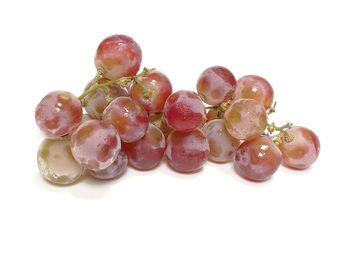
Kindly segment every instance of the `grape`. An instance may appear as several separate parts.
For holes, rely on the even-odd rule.
[[[234,155],[237,149],[240,144],[240,141],[232,137],[228,132],[225,127],[224,120],[220,119],[216,119],[208,122],[205,125],[202,129],[203,132],[206,136],[209,142],[210,150],[209,160],[216,162],[220,162],[220,163],[232,161]]]
[[[111,122],[113,126],[117,129],[122,141],[127,143],[136,141],[140,139],[145,135],[148,125],[148,116],[146,112],[140,104],[136,101],[130,98],[126,97],[119,97],[112,101],[108,107],[105,110],[103,114],[103,119]]]
[[[200,98],[196,93],[189,91],[181,90],[176,92],[169,96],[165,104],[164,109],[164,114],[168,125],[175,130],[180,131],[191,131],[201,126],[206,118],[205,112],[205,108]]]
[[[281,151],[278,148],[274,143],[270,137],[266,136],[260,136],[250,140],[246,141],[240,145],[235,155],[234,160],[234,166],[237,173],[241,176],[249,180],[258,182],[267,180],[273,175],[280,165],[282,157]]]
[[[37,157],[37,161],[39,169],[43,177],[48,181],[55,184],[66,185],[74,183],[80,178],[83,173],[83,168],[75,160],[72,155],[70,147],[70,141],[66,139],[64,140],[53,140],[45,139],[41,144],[38,151]]]
[[[218,105],[225,101],[229,99],[233,96],[235,90],[236,80],[234,76],[227,68],[219,66],[215,66],[207,69],[201,74],[197,82],[197,92],[204,102],[210,105]]]
[[[141,78],[137,78],[133,85],[131,89],[131,97],[140,103],[144,108],[148,112],[162,112],[163,110],[166,99],[171,95],[172,91],[172,86],[167,76],[160,72],[161,71],[153,70],[145,73]]]
[[[156,127],[160,129],[165,137],[166,139],[172,130],[173,132],[173,129],[169,127],[164,117],[164,114],[161,112],[157,113],[150,113],[149,116],[149,122],[156,126]]]
[[[129,163],[137,169],[142,170],[147,170],[155,168],[160,162],[162,160],[166,145],[165,138],[161,130],[152,124],[149,124],[145,135],[139,140],[135,142],[131,143],[124,143],[123,146],[129,158]]]
[[[36,122],[39,128],[49,137],[54,138],[58,138],[66,135],[73,131],[80,123],[82,119],[82,107],[80,102],[78,98],[69,92],[63,91],[54,91],[46,95],[37,106],[35,112],[35,116]]]
[[[102,170],[96,171],[91,170],[89,171],[92,176],[98,179],[104,180],[113,179],[117,179],[121,177],[125,172],[127,168],[128,161],[128,157],[127,156],[123,150],[121,150],[117,156],[116,160],[109,166],[106,168]]]
[[[95,60],[95,64],[97,68],[102,68],[105,72],[104,77],[111,79],[118,79],[122,77],[128,76],[132,76],[136,75],[140,67],[141,62],[142,58],[142,52],[138,44],[131,38],[127,36],[123,35],[112,35],[101,42],[97,49]]]
[[[267,125],[267,115],[265,109],[256,101],[252,99],[241,99],[232,103],[226,111],[224,115],[225,124],[227,129],[231,136],[237,139],[243,140],[250,139],[259,135],[263,133]]]
[[[168,136],[167,141],[167,145],[165,153],[169,166],[175,170],[181,172],[194,172],[199,170],[204,164],[207,160],[209,156],[209,144],[207,139],[201,130],[197,129],[189,132],[184,132],[174,131]]]
[[[102,115],[104,110],[108,105],[108,101],[106,101],[106,97],[105,90],[100,88],[93,91],[86,96],[84,98],[85,103],[86,101],[84,108],[91,118],[96,119],[102,119]],[[107,87],[108,93],[109,98],[113,100],[114,99],[118,97],[125,96],[129,96],[128,91],[125,89],[117,85],[113,84]],[[98,81],[99,84],[107,83],[108,79],[103,78]],[[85,89],[86,90],[90,88],[94,81],[90,81]]]
[[[105,169],[113,163],[117,157],[118,153],[120,152],[121,144],[119,135],[115,128],[110,124],[106,122],[97,120],[90,120],[81,124],[74,132],[71,137],[71,147],[73,155],[76,161],[81,164],[84,168],[96,171]]]
[[[296,126],[287,130],[288,136],[292,139],[291,141],[287,140],[282,135],[282,142],[279,146],[282,153],[282,164],[291,168],[300,169],[305,169],[315,162],[318,157],[320,149],[320,143],[318,138],[316,134],[312,131],[308,129],[303,127]]]
[[[274,94],[273,89],[267,80],[261,77],[254,75],[249,75],[241,78],[237,81],[236,89],[235,94],[235,99],[246,98],[253,99],[259,102],[264,106],[266,110],[270,108],[273,102]]]

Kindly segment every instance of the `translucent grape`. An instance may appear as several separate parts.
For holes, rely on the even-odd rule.
[[[259,135],[263,133],[267,125],[267,115],[265,110],[263,106],[258,102],[252,99],[241,99],[232,103],[226,111],[224,115],[225,124],[227,129],[231,136],[237,139],[243,140],[250,139]]]
[[[282,160],[282,164],[291,168],[298,169],[306,169],[314,163],[318,157],[320,150],[320,143],[318,138],[316,134],[312,131],[308,129],[303,127],[295,126],[288,130],[288,135],[292,140],[287,142],[283,135],[282,138],[282,142],[279,146],[283,156]]]
[[[199,170],[204,164],[207,160],[209,156],[209,144],[207,139],[202,131],[198,129],[188,132],[184,132],[174,131],[168,136],[167,141],[167,145],[165,153],[169,166],[175,170],[181,172],[194,172]]]
[[[227,68],[219,66],[215,66],[207,69],[201,74],[197,82],[197,92],[204,102],[210,105],[218,105],[227,100],[233,96],[235,90],[236,80],[234,76]]]
[[[113,126],[117,129],[122,141],[127,143],[137,141],[145,135],[148,125],[148,116],[146,112],[140,104],[136,101],[130,98],[126,97],[119,97],[112,101],[109,105],[105,110],[103,115],[103,119],[113,124]]]
[[[249,180],[254,181],[264,181],[269,179],[273,175],[280,165],[282,158],[281,152],[278,148],[274,143],[270,137],[266,136],[260,136],[250,140],[246,141],[240,145],[235,155],[234,162],[234,166],[237,173],[241,176]]]
[[[70,141],[66,139],[67,140],[53,140],[45,139],[41,144],[38,151],[37,158],[38,167],[40,172],[45,179],[50,182],[55,184],[66,185],[75,183],[79,179],[83,173],[83,167],[77,163],[72,155],[70,147]]]
[[[220,119],[216,119],[210,121],[206,123],[202,129],[203,132],[206,136],[209,142],[210,150],[209,160],[216,162],[220,162],[220,163],[232,161],[235,153],[237,149],[240,144],[240,140],[233,138],[228,132],[225,127],[224,120]]]
[[[74,132],[71,137],[71,148],[75,160],[85,168],[96,171],[105,169],[113,163],[117,157],[118,153],[120,152],[121,146],[120,138],[115,128],[107,122],[95,120],[90,120],[81,124]]]
[[[274,94],[273,89],[269,82],[260,76],[252,75],[241,77],[237,82],[235,93],[235,99],[246,98],[255,100],[259,102],[264,106],[266,110],[271,108],[273,102]]]
[[[124,143],[123,146],[128,156],[130,165],[140,170],[147,170],[152,169],[159,165],[160,161],[162,160],[166,145],[165,138],[161,130],[152,124],[149,124],[148,128],[145,135],[139,140],[135,142],[131,143]]]
[[[113,179],[117,179],[121,177],[125,172],[127,168],[128,162],[128,158],[124,151],[122,149],[117,156],[116,160],[109,166],[106,168],[102,170],[96,171],[91,170],[89,171],[92,176],[98,179],[104,180]]]
[[[127,36],[123,35],[113,35],[103,40],[98,47],[95,58],[95,64],[97,68],[102,68],[105,72],[104,77],[111,79],[118,79],[122,77],[128,76],[132,76],[136,75],[140,67],[141,62],[142,58],[142,52],[138,44],[131,38]]]
[[[181,90],[176,92],[169,96],[165,104],[164,109],[164,114],[167,122],[169,126],[175,130],[180,131],[191,131],[201,126],[205,122],[206,118],[205,112],[205,108],[200,98],[196,93],[189,91]]]
[[[163,110],[166,99],[171,95],[172,91],[172,86],[167,76],[161,72],[156,70],[151,70],[153,71],[146,72],[142,78],[137,78],[132,87],[131,88],[131,97],[140,103],[144,108],[148,112],[162,112]]]
[[[82,106],[78,98],[69,92],[63,91],[54,91],[46,95],[37,106],[35,112],[35,119],[38,126],[48,137],[54,138],[58,138],[66,135],[72,132],[81,122],[83,113],[82,112]]]
[[[83,98],[85,102],[86,102],[84,108],[91,118],[96,119],[102,119],[102,116],[103,112],[108,105],[108,101],[106,101],[106,97],[105,90],[103,89],[96,89]],[[117,85],[113,84],[106,88],[108,92],[108,99],[112,100],[118,97],[125,96],[129,96],[128,91],[125,89]],[[104,78],[98,81],[99,85],[105,83],[109,80]],[[90,88],[94,81],[90,81],[88,85],[87,85],[85,89],[86,91],[89,87]]]

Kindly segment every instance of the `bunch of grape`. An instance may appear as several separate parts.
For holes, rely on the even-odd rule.
[[[90,175],[98,179],[109,179],[121,177],[129,165],[139,170],[148,170],[157,167],[165,155],[168,165],[173,169],[182,173],[191,173],[199,171],[207,160],[219,163],[234,162],[234,168],[239,175],[249,180],[258,182],[267,180],[273,175],[281,164],[294,169],[306,169],[317,159],[320,149],[318,137],[309,129],[288,124],[280,127],[268,122],[268,115],[275,111],[274,94],[272,87],[265,79],[254,75],[245,76],[237,80],[226,67],[216,66],[206,69],[199,77],[197,84],[197,93],[183,89],[173,93],[171,83],[165,74],[155,69],[145,69],[139,73],[142,55],[139,45],[130,37],[123,35],[113,35],[103,40],[98,47],[95,59],[97,71],[95,78],[88,83],[82,94],[78,97],[67,91],[53,91],[46,95],[37,106],[35,112],[36,123],[47,137],[39,147],[37,159],[40,172],[49,182],[62,185],[75,183],[83,175]]]

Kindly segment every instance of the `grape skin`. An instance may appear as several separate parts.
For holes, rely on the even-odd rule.
[[[105,78],[113,80],[128,76],[135,76],[139,70],[141,64],[142,56],[142,52],[138,44],[131,38],[127,36],[123,35],[112,35],[101,42],[98,47],[96,52],[95,61],[96,68],[102,68],[105,72],[103,75]]]
[[[74,132],[71,137],[71,149],[74,157],[77,162],[87,169],[96,171],[105,169],[115,161],[121,148],[121,142],[117,130],[109,123],[97,120],[88,120],[80,125]]]
[[[265,110],[263,106],[258,102],[252,99],[241,99],[232,103],[229,107],[224,114],[224,118],[226,127],[231,136],[237,139],[244,140],[250,139],[257,136],[262,135],[267,125],[267,115]]]
[[[82,110],[82,106],[78,98],[69,92],[63,91],[53,91],[46,95],[40,102],[37,106],[35,112],[35,119],[38,126],[48,137],[53,138],[58,138],[66,135],[72,132],[81,122],[83,113]]]
[[[189,91],[184,90],[180,90],[172,94],[166,101],[164,108],[164,115],[166,119],[168,125],[175,130],[185,132],[194,130],[199,127],[203,126],[206,119],[205,111],[205,107],[200,98],[196,93]]]
[[[234,167],[237,173],[244,178],[253,181],[259,182],[268,180],[277,170],[281,163],[282,157],[281,151],[279,149],[274,143],[270,137],[266,136],[260,136],[250,140],[246,141],[240,145],[235,155],[234,162]]]
[[[209,144],[207,139],[202,131],[198,129],[188,132],[184,132],[174,131],[168,136],[167,141],[167,145],[165,153],[169,166],[175,170],[182,173],[195,172],[199,170],[204,164],[207,160],[209,156]]]
[[[162,159],[165,150],[166,144],[165,138],[161,130],[152,124],[149,124],[148,128],[145,135],[139,140],[135,142],[131,143],[124,143],[123,147],[129,158],[130,165],[137,169],[142,170],[149,170],[154,168],[159,165]]]
[[[111,123],[117,130],[120,136],[122,141],[128,143],[136,141],[140,139],[145,135],[148,125],[148,116],[146,112],[140,104],[136,101],[128,97],[119,97],[112,101],[109,105],[105,110],[103,114],[103,119]]]

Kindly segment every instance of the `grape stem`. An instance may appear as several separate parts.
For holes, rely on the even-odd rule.
[[[146,68],[144,68],[142,72],[135,76],[126,77],[122,77],[118,79],[114,80],[111,80],[104,83],[99,83],[99,80],[102,78],[105,71],[103,68],[98,68],[97,71],[95,78],[94,76],[93,84],[88,88],[79,96],[79,98],[83,106],[86,104],[85,97],[98,89],[103,89],[105,93],[107,103],[108,101],[109,103],[111,99],[109,95],[108,87],[111,85],[118,85],[123,88],[128,88],[133,81],[138,81],[142,80],[145,76],[149,72],[154,70],[154,68],[150,69]]]
[[[272,136],[273,138],[273,140],[276,145],[280,145],[284,138],[284,141],[289,142],[293,141],[294,137],[289,133],[288,134],[288,129],[290,129],[293,125],[293,124],[289,122],[286,124],[282,126],[276,126],[276,125],[273,121],[270,125],[269,123],[266,128],[269,134],[271,135],[275,132],[280,132],[276,135]]]
[[[276,106],[277,102],[275,101],[272,107],[267,111],[267,115],[269,115],[276,112]]]

